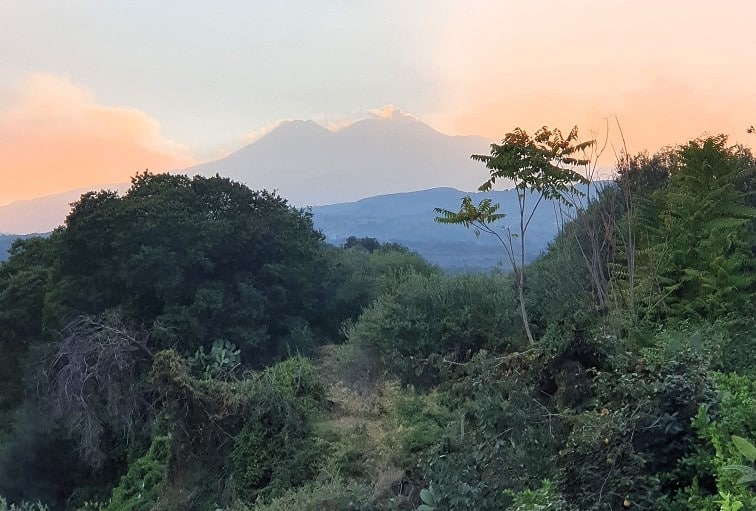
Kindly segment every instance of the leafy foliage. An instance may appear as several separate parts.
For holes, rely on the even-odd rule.
[[[136,175],[130,189],[122,198],[111,192],[87,193],[76,203],[64,226],[51,236],[57,255],[53,268],[52,289],[47,308],[54,312],[47,328],[63,323],[71,313],[99,314],[115,307],[122,309],[125,321],[159,327],[154,341],[162,346],[178,345],[191,353],[200,346],[210,347],[214,341],[228,341],[239,347],[249,363],[259,363],[279,355],[282,343],[299,317],[305,321],[313,318],[321,235],[313,230],[310,214],[289,207],[285,200],[267,192],[255,192],[226,179],[144,174]]]
[[[340,249],[333,247],[324,247],[325,266],[322,270],[323,283],[317,299],[320,306],[320,315],[315,324],[325,331],[334,332],[341,329],[344,323],[356,319],[364,308],[372,303],[376,298],[394,289],[398,284],[416,274],[425,275],[440,274],[440,270],[402,246],[391,244],[384,244],[370,253],[359,247]]]
[[[366,485],[355,482],[336,479],[332,481],[310,483],[285,494],[266,503],[260,503],[254,506],[254,511],[288,511],[292,510],[305,511],[318,511],[322,510],[343,511],[368,511],[375,509],[370,504],[372,493],[372,489]],[[247,511],[248,507],[234,506],[231,511]]]
[[[546,477],[555,458],[560,438],[563,434],[560,424],[552,417],[548,404],[537,398],[535,374],[522,374],[521,378],[502,378],[527,367],[527,356],[498,360],[481,352],[476,358],[459,368],[459,375],[450,381],[445,396],[446,406],[450,408],[453,419],[449,424],[442,439],[426,452],[419,462],[418,467],[425,478],[432,482],[438,510],[465,508],[487,510],[504,509],[512,500],[502,492],[506,489],[520,490]]]
[[[650,203],[643,212],[642,223],[649,226],[647,252],[645,268],[653,280],[646,312],[653,318],[675,316],[682,317],[691,316],[706,317],[712,320],[753,307],[754,274],[752,250],[756,242],[754,227],[756,209],[748,203],[746,191],[741,187],[756,170],[756,162],[750,152],[738,146],[728,148],[726,136],[715,136],[693,141],[679,148],[670,156],[669,169],[671,180],[668,186],[655,192]]]
[[[196,506],[240,497],[253,500],[259,496],[272,497],[284,489],[300,485],[312,477],[318,452],[312,440],[311,418],[324,399],[323,390],[309,362],[303,358],[292,358],[236,381],[197,379],[190,375],[184,362],[174,351],[164,351],[155,355],[150,380],[159,394],[163,410],[170,418],[172,439],[171,463],[168,468],[169,475],[180,469],[202,479],[182,481],[180,486],[165,490],[177,500],[171,506]],[[211,466],[217,471],[211,478],[208,471]],[[194,492],[179,491],[194,487]]]
[[[526,489],[516,493],[512,492],[513,502],[511,506],[507,508],[507,511],[566,511],[570,509],[565,500],[557,491],[549,480],[544,480],[541,485],[537,490]]]
[[[0,509],[188,509],[243,510],[314,509],[397,511],[472,509],[499,511],[638,509],[736,511],[754,507],[756,321],[752,318],[756,237],[755,160],[748,149],[727,145],[726,136],[707,136],[652,156],[621,157],[616,180],[579,207],[545,254],[525,270],[514,243],[523,239],[531,215],[545,197],[570,204],[579,199],[577,169],[589,144],[544,128],[532,137],[518,129],[479,158],[490,171],[484,189],[513,179],[520,206],[520,228],[498,231],[499,205],[463,199],[460,211],[439,211],[440,221],[475,227],[500,237],[515,273],[447,276],[401,246],[351,237],[345,247],[326,246],[308,216],[269,192],[255,192],[224,179],[142,174],[123,197],[106,191],[83,195],[63,227],[48,237],[17,241],[0,269],[0,492]],[[346,344],[321,346],[346,336]]]
[[[578,142],[578,130],[575,126],[565,138],[559,129],[551,130],[544,126],[531,137],[519,127],[506,135],[501,144],[492,144],[490,155],[472,155],[472,159],[485,163],[490,175],[489,179],[479,186],[479,191],[491,191],[497,181],[507,180],[512,182],[517,192],[519,211],[519,227],[514,234],[509,226],[502,237],[492,225],[505,216],[498,212],[499,204],[492,204],[491,199],[483,199],[478,206],[473,205],[470,196],[463,198],[460,210],[455,212],[439,208],[434,209],[438,213],[437,222],[448,224],[461,224],[467,227],[474,227],[476,236],[483,232],[496,236],[506,253],[517,279],[521,316],[525,332],[531,345],[534,341],[530,328],[524,294],[525,250],[525,236],[530,223],[542,199],[556,200],[567,206],[573,205],[570,198],[579,194],[573,183],[587,183],[586,179],[571,167],[587,165],[588,160],[575,157],[594,145],[594,141]],[[519,264],[513,244],[513,239],[519,237]],[[533,195],[536,201],[528,210],[525,202]]]
[[[18,505],[14,504],[9,505],[6,499],[0,497],[0,511],[48,511],[48,507],[40,503],[30,503],[24,502]]]
[[[147,453],[131,464],[128,471],[121,480],[118,486],[114,488],[112,498],[106,509],[110,511],[148,511],[155,508],[160,501],[166,482],[168,465],[171,453],[171,434],[162,435],[158,434],[153,437],[152,442]]]
[[[9,430],[10,424],[1,417],[8,414],[21,405],[24,395],[24,387],[23,382],[26,375],[27,358],[29,350],[36,345],[38,340],[42,336],[46,287],[51,274],[50,266],[53,255],[50,241],[42,238],[29,239],[16,241],[11,248],[9,261],[0,265],[0,345],[3,355],[0,359],[0,387],[6,390],[0,393],[0,432]]]
[[[479,350],[496,348],[505,351],[519,346],[517,323],[511,312],[501,304],[513,303],[512,291],[509,279],[503,276],[457,276],[453,277],[410,275],[391,293],[383,295],[366,309],[348,333],[349,341],[377,346],[388,368],[405,381],[418,383],[432,381],[442,366],[466,361]]]
[[[692,504],[700,509],[716,509],[721,505],[724,510],[725,502],[735,510],[738,502],[741,506],[752,505],[756,497],[751,482],[741,480],[752,468],[742,462],[753,462],[748,456],[749,450],[746,438],[753,438],[756,433],[756,386],[752,379],[734,374],[715,374],[717,394],[716,403],[711,406],[701,406],[693,422],[699,436],[696,451],[686,462],[696,472],[694,483],[684,488],[677,496],[677,501]]]
[[[616,366],[610,371],[598,371],[594,378],[594,408],[577,415],[563,452],[566,480],[575,483],[566,486],[564,495],[580,509],[601,509],[620,506],[626,500],[643,507],[657,507],[664,492],[689,482],[691,475],[677,471],[678,462],[693,452],[695,436],[691,424],[700,404],[711,404],[714,400],[713,386],[707,372],[711,362],[711,354],[706,340],[695,334],[684,333],[659,337],[657,346],[645,352],[643,358],[621,361],[625,367]]]

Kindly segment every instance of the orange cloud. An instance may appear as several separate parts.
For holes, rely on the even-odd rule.
[[[148,168],[154,172],[186,167],[193,163],[187,148],[164,139],[160,134],[158,123],[143,112],[133,109],[98,104],[90,92],[66,78],[44,74],[36,74],[27,78],[7,108],[0,109],[0,204],[61,192],[75,188],[127,181],[134,173]]]
[[[452,132],[480,134],[498,140],[517,126],[533,131],[544,124],[566,130],[578,124],[583,140],[594,136],[602,140],[606,135],[608,117],[610,142],[618,150],[622,149],[623,141],[617,126],[618,121],[624,135],[628,151],[632,154],[645,150],[653,152],[667,145],[678,145],[705,134],[728,133],[731,142],[753,146],[756,137],[746,133],[746,128],[755,122],[756,99],[748,95],[725,94],[703,90],[670,80],[656,80],[633,89],[605,94],[584,94],[541,90],[537,92],[517,91],[503,97],[492,90],[471,96],[463,111],[437,116],[434,125]],[[605,155],[613,161],[611,152]],[[604,161],[611,166],[612,161]]]
[[[584,134],[605,128],[604,118],[618,116],[631,152],[684,143],[707,132],[729,134],[731,141],[754,145],[756,137],[745,134],[746,128],[756,122],[756,68],[744,64],[752,61],[754,2],[747,0],[732,1],[726,9],[708,2],[687,2],[682,10],[679,3],[638,0],[631,2],[597,2],[593,0],[576,0],[569,2],[486,1],[475,10],[457,3],[447,7],[439,26],[439,37],[435,38],[436,54],[443,56],[438,65],[442,105],[426,120],[443,131],[461,134],[478,134],[498,140],[518,125],[531,131],[544,124],[567,129],[576,123]]]

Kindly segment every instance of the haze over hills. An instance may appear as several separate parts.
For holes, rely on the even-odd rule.
[[[442,267],[455,270],[491,269],[503,258],[502,248],[493,237],[485,236],[476,239],[472,232],[459,226],[440,225],[434,222],[434,207],[456,210],[465,189],[474,189],[485,176],[485,167],[469,158],[472,153],[487,153],[489,141],[479,137],[447,137],[413,117],[394,112],[392,118],[372,118],[357,122],[339,131],[331,131],[311,121],[286,121],[263,137],[222,159],[186,169],[182,172],[191,175],[221,175],[246,184],[253,189],[274,189],[296,206],[312,206],[315,224],[333,244],[342,244],[348,236],[372,237],[384,242],[401,243]],[[87,188],[0,207],[0,232],[13,233],[49,232],[63,222],[72,204]],[[554,236],[557,230],[553,207],[543,203],[529,230],[527,257],[533,259]],[[517,216],[515,192],[505,191],[487,194],[473,193],[474,201],[490,196],[510,218]],[[124,192],[130,185],[123,183],[91,189],[105,188]],[[6,250],[0,246],[0,260],[5,258]],[[6,246],[13,237],[4,239]]]
[[[315,226],[323,232],[330,243],[340,245],[350,236],[375,238],[382,242],[397,242],[414,250],[428,260],[447,270],[456,271],[491,270],[503,261],[505,271],[510,271],[502,247],[496,238],[484,233],[476,238],[472,229],[457,225],[446,225],[435,222],[434,207],[457,211],[463,196],[470,195],[476,204],[484,198],[491,198],[493,202],[501,205],[500,211],[507,216],[497,225],[502,228],[511,224],[515,230],[519,216],[515,190],[469,193],[451,188],[437,188],[427,190],[370,197],[354,202],[316,207],[312,208]],[[526,240],[526,259],[530,261],[536,258],[554,238],[558,230],[558,223],[553,204],[545,200],[537,210],[528,229]]]
[[[311,121],[290,121],[282,123],[266,135],[222,159],[180,170],[188,175],[221,175],[246,184],[251,188],[275,190],[299,208],[352,201],[381,194],[413,191],[438,187],[451,187],[459,189],[474,189],[485,176],[485,168],[470,159],[472,153],[488,153],[489,141],[481,137],[444,135],[413,117],[394,111],[390,118],[371,118],[356,122],[339,131],[331,131]],[[0,232],[13,233],[47,232],[61,224],[69,210],[69,205],[88,189],[78,189],[55,195],[0,206]],[[105,187],[122,191],[128,188],[128,182]]]

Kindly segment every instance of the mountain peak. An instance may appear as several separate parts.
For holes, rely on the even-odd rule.
[[[262,138],[268,137],[275,134],[288,136],[295,135],[305,135],[331,133],[328,129],[311,120],[289,120],[287,121],[283,121],[266,135]]]
[[[338,132],[338,134],[348,135],[355,134],[362,136],[371,136],[380,134],[385,135],[404,136],[411,135],[420,136],[443,137],[444,135],[434,129],[413,116],[404,114],[401,110],[394,110],[391,115],[381,116],[375,115],[355,122]]]

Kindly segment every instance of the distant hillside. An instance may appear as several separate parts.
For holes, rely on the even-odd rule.
[[[129,182],[109,185],[93,185],[89,187],[72,190],[63,193],[46,196],[33,199],[14,202],[0,207],[0,233],[18,233],[23,234],[41,232],[48,232],[62,224],[69,213],[71,208],[71,204],[79,200],[80,196],[88,191],[106,189],[123,192],[129,188]]]
[[[315,226],[325,234],[329,243],[340,246],[350,236],[377,238],[381,242],[397,242],[417,252],[430,261],[449,271],[468,271],[491,270],[501,262],[504,256],[501,245],[493,236],[483,234],[477,239],[472,230],[461,226],[437,224],[434,220],[436,216],[433,210],[437,207],[453,210],[458,209],[462,197],[468,193],[452,188],[436,188],[415,192],[398,193],[369,197],[353,202],[312,207]],[[548,202],[542,202],[531,223],[526,240],[526,257],[528,261],[535,259],[556,235],[558,228],[553,205]],[[516,196],[514,190],[485,193],[470,193],[475,202],[488,197],[501,204],[501,211],[508,216],[501,222],[501,228],[518,219]],[[0,261],[6,259],[8,247],[19,235],[0,235]],[[504,267],[508,272],[508,263]]]
[[[382,242],[398,242],[416,251],[430,261],[450,271],[470,271],[494,269],[504,256],[501,245],[493,236],[483,234],[477,239],[472,230],[460,226],[439,224],[434,221],[436,215],[433,210],[437,207],[453,210],[459,209],[460,199],[468,193],[451,188],[436,188],[423,191],[376,196],[353,202],[322,206],[312,208],[315,224],[327,236],[327,240],[334,244],[342,244],[350,235],[375,238]],[[552,204],[546,202],[541,204],[528,230],[526,253],[526,258],[533,261],[554,237],[558,229]],[[488,197],[501,204],[501,211],[508,216],[501,223],[502,227],[518,219],[516,195],[512,190],[487,193],[470,193],[475,202]]]
[[[328,242],[339,246],[350,236],[375,238],[382,242],[397,242],[417,252],[430,261],[449,271],[468,271],[489,270],[495,268],[503,258],[502,246],[492,236],[483,234],[477,239],[472,231],[460,226],[438,224],[434,220],[434,207],[440,207],[452,210],[458,209],[460,199],[468,193],[451,188],[437,188],[422,191],[392,194],[370,197],[353,202],[312,207],[315,226],[325,234]],[[528,232],[526,254],[528,260],[534,259],[554,237],[557,231],[557,226],[552,205],[543,203],[534,217]],[[517,219],[516,195],[512,190],[488,193],[470,193],[476,202],[485,197],[490,197],[501,204],[501,211],[508,215],[501,226]],[[18,235],[0,235],[0,260],[7,259],[7,250]]]

